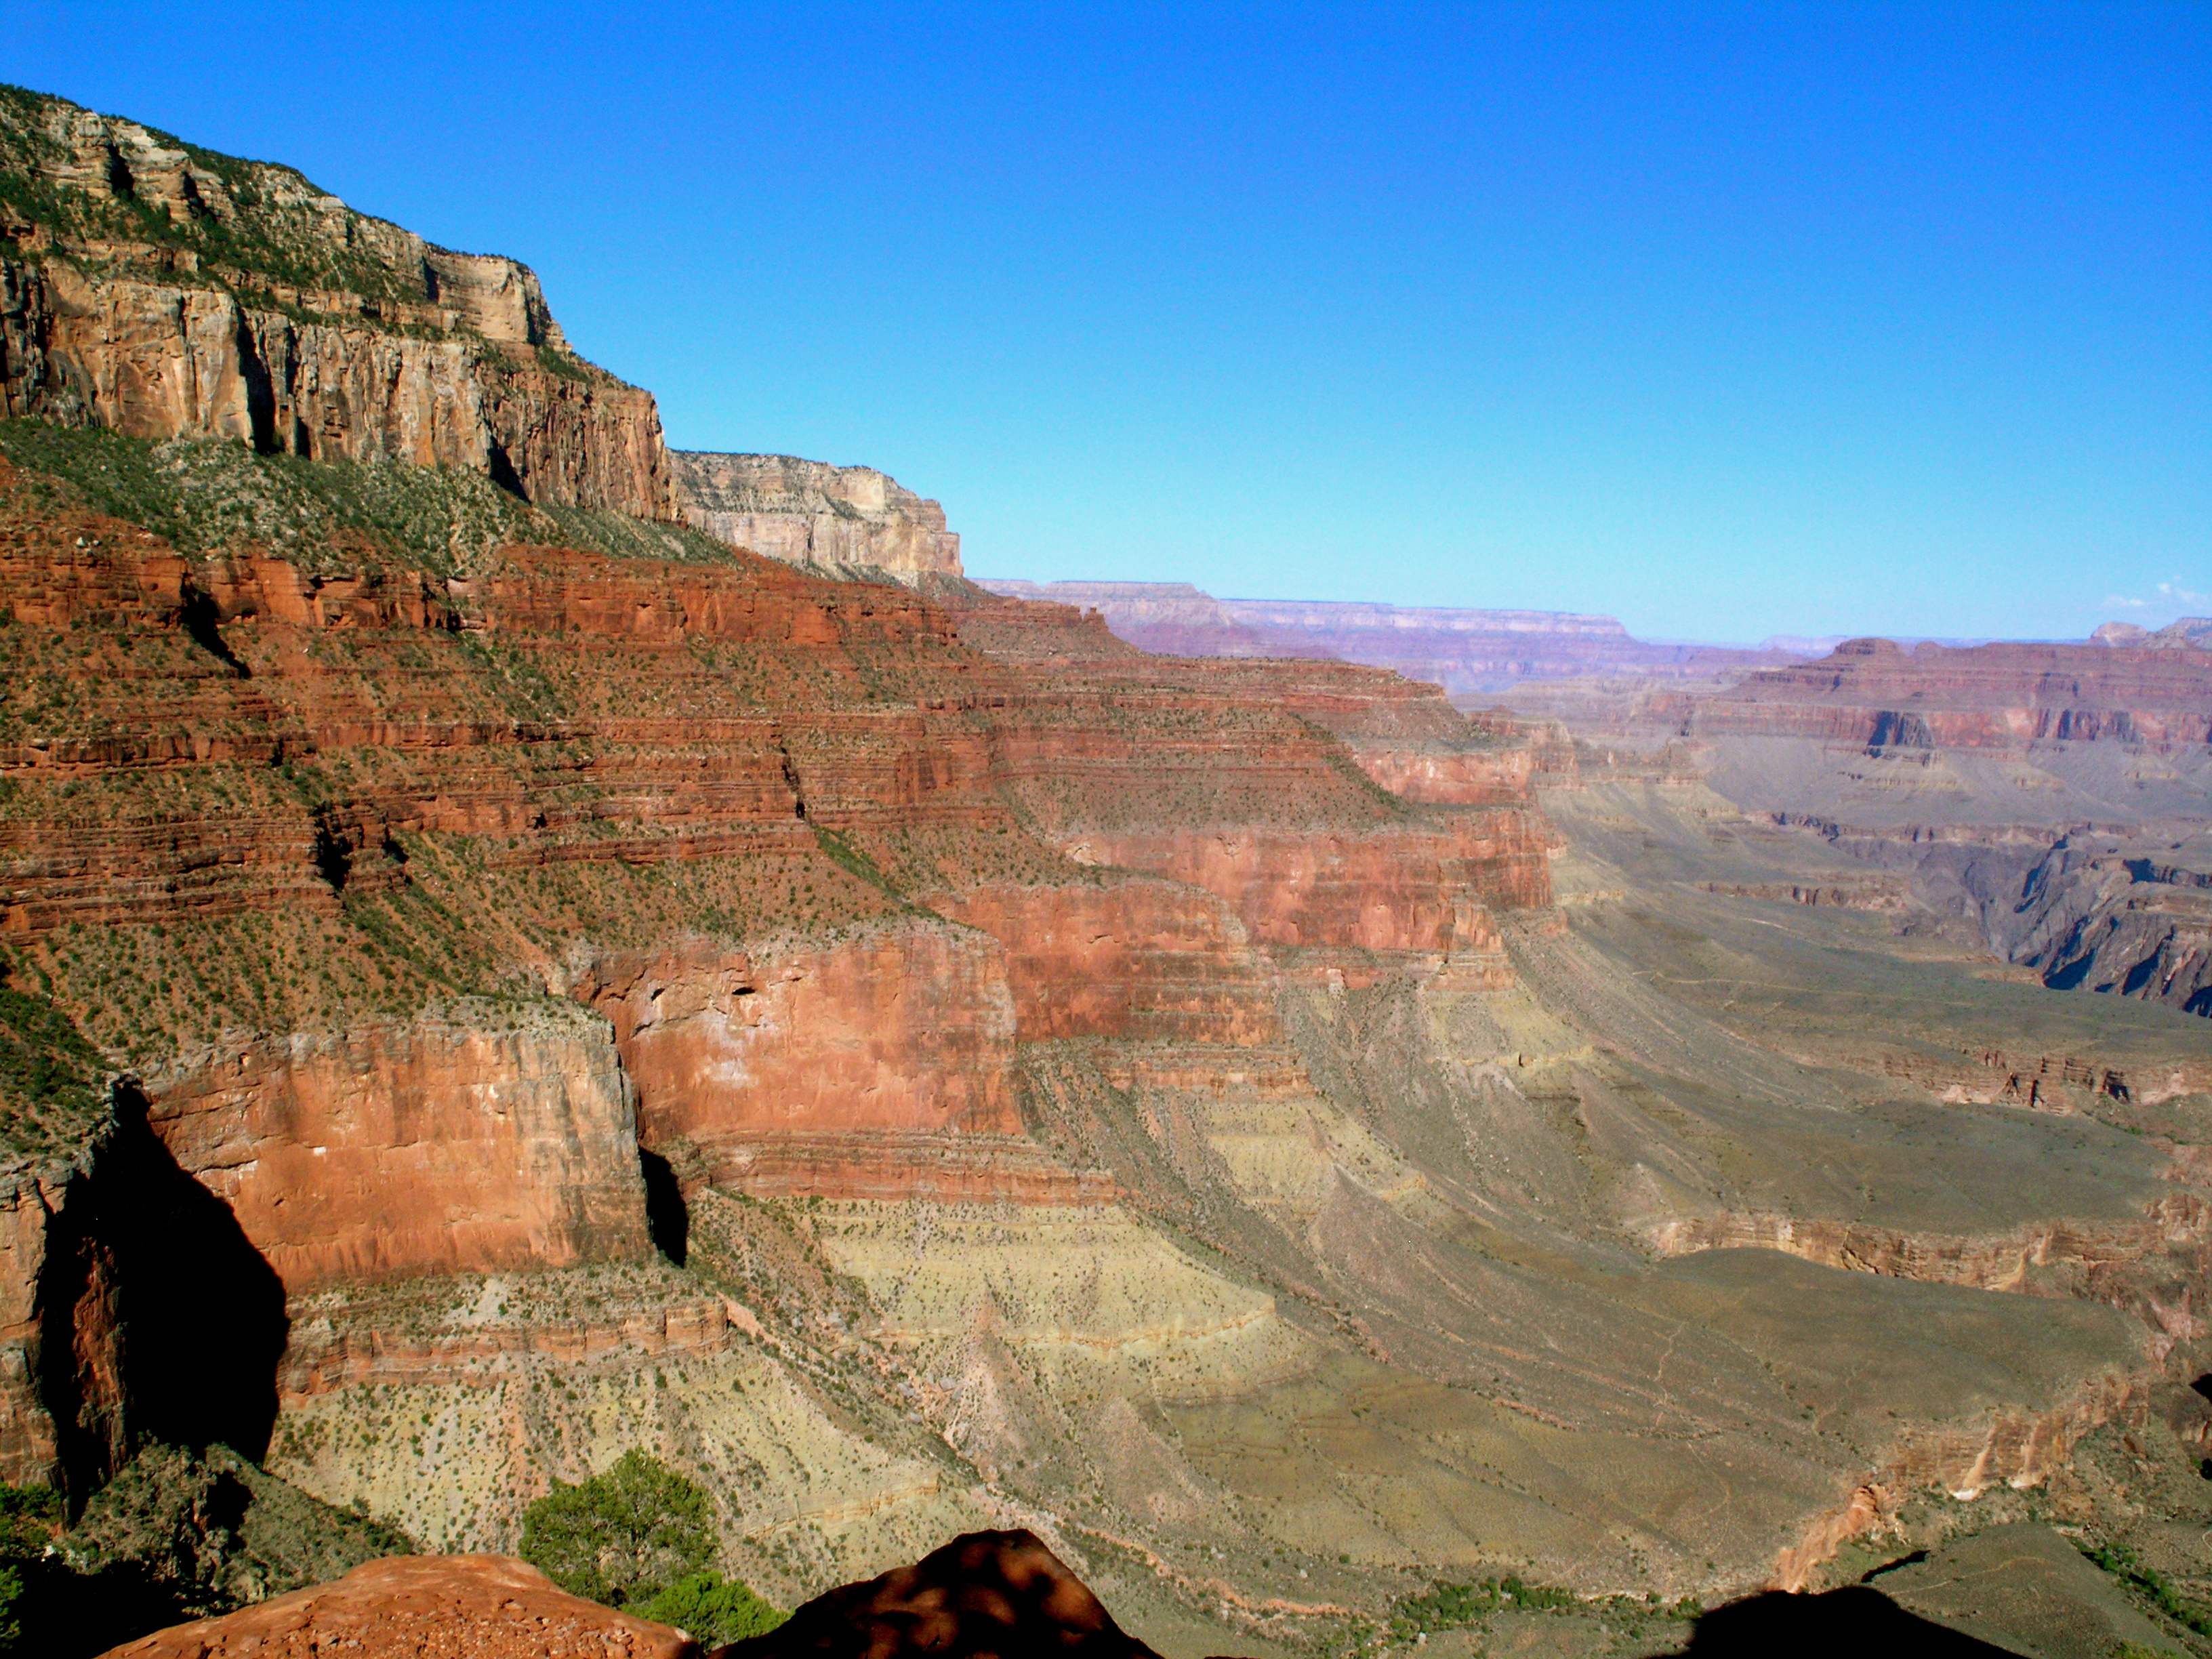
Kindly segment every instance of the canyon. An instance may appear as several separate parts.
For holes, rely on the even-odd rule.
[[[1284,607],[1147,593],[1150,635],[1091,593],[1006,594],[966,580],[942,509],[869,469],[668,450],[650,397],[575,357],[525,267],[439,251],[270,168],[27,94],[6,95],[0,252],[0,1474],[95,1516],[163,1447],[228,1447],[270,1490],[455,1557],[514,1550],[531,1501],[642,1447],[713,1493],[722,1565],[787,1607],[975,1533],[1025,1529],[1159,1653],[1306,1653],[1365,1644],[1442,1583],[1545,1585],[1560,1618],[1686,1640],[1690,1599],[1821,1588],[2011,1525],[2124,1539],[2192,1594],[2212,1354],[2200,1291],[2212,1232],[2212,1027],[2190,1012],[2189,861],[1974,807],[2143,783],[2179,812],[2194,788],[2184,651],[2099,645],[2105,679],[2042,647],[1891,655],[1857,643],[1816,665],[1666,655],[1599,619]],[[2150,938],[2098,921],[2140,885],[2172,892],[2160,996],[2071,994],[2065,964]],[[1531,662],[1606,672],[1651,666],[1617,719],[1571,729],[1491,697]],[[2053,899],[1995,949],[2014,870]]]

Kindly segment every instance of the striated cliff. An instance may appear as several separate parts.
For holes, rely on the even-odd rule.
[[[1909,651],[1886,639],[1846,641],[1825,659],[1788,667],[1765,669],[1711,696],[1668,694],[1653,701],[1654,716],[1678,720],[1685,734],[1802,737],[1876,750],[2008,749],[2033,742],[2113,739],[2159,750],[2202,746],[2212,740],[2212,658],[2192,647],[2132,640],[2087,645],[2010,643],[1957,647],[1924,643]]]
[[[947,529],[944,509],[872,468],[834,465],[784,456],[729,454],[677,451],[671,454],[676,499],[687,522],[721,540],[775,558],[834,573],[878,573],[911,583],[926,576],[960,576],[959,537]]]
[[[160,1091],[149,1121],[177,1165],[222,1200],[291,1293],[414,1272],[474,1272],[641,1256],[649,1249],[630,1084],[605,1024],[555,1003],[515,1011],[465,1000],[405,1022],[369,1022],[329,1036],[304,1035],[226,1051]]]
[[[106,427],[137,437],[216,436],[246,441],[261,451],[355,460],[385,459],[480,471],[532,501],[665,519],[675,516],[667,459],[653,397],[576,358],[552,317],[534,274],[514,260],[441,250],[397,226],[358,213],[289,168],[222,156],[129,122],[11,88],[0,95],[0,412]]]
[[[15,698],[0,711],[0,902],[15,962],[142,1083],[145,1144],[224,1212],[281,1297],[430,1277],[637,1263],[652,1253],[654,1161],[683,1193],[1091,1206],[1112,1202],[1119,1181],[1082,1152],[1036,1139],[1023,1078],[1025,1046],[1082,1041],[1115,1073],[1210,1089],[1264,1076],[1275,1099],[1312,1098],[1273,1006],[1282,978],[1395,953],[1425,963],[1498,945],[1488,908],[1544,902],[1544,846],[1508,738],[1469,726],[1434,693],[1348,665],[1253,665],[1232,678],[1109,648],[1061,652],[1060,612],[979,598],[950,611],[902,587],[833,582],[703,541],[677,560],[514,544],[455,562],[346,532],[317,548],[197,554],[82,504],[64,477],[0,469],[0,562]],[[52,1339],[38,1337],[46,1236],[82,1206],[33,1186],[19,1207],[27,1390],[15,1400],[16,1468],[52,1456],[55,1409],[121,1421],[131,1385],[56,1374]],[[1376,787],[1351,744],[1495,756],[1490,806],[1419,806]],[[1218,878],[1188,851],[1222,839],[1283,854]],[[139,453],[87,434],[88,477]],[[119,1316],[100,1315],[69,1349],[95,1353]],[[193,474],[152,468],[134,488],[191,489]],[[1094,846],[1164,879],[1097,869]]]

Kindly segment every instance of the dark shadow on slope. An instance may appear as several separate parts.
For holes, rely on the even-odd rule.
[[[1771,1592],[1717,1607],[1698,1618],[1686,1654],[1700,1659],[1771,1659],[1771,1656],[1790,1656],[1790,1659],[1863,1658],[1869,1655],[1912,1655],[1917,1659],[2004,1659],[2008,1651],[1913,1614],[1875,1589],[1856,1584],[1814,1596]]]
[[[219,630],[220,613],[213,596],[187,584],[181,597],[179,620],[190,639],[225,664],[240,680],[251,678],[249,666],[234,653]]]
[[[151,1441],[195,1448],[222,1443],[257,1463],[265,1454],[278,1406],[276,1369],[289,1333],[283,1284],[223,1202],[179,1167],[148,1124],[145,1097],[126,1079],[114,1088],[115,1130],[88,1174],[73,1181],[52,1229],[41,1281],[40,1389],[56,1425],[60,1458],[73,1510]]]
[[[682,1267],[687,1261],[690,1224],[688,1206],[670,1163],[658,1153],[640,1147],[640,1159],[645,1186],[647,1216],[650,1237],[656,1247],[673,1264]]]

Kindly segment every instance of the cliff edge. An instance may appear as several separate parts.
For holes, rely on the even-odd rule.
[[[349,207],[291,168],[220,155],[139,125],[21,88],[0,87],[0,412],[159,440],[204,435],[243,440],[258,450],[328,459],[392,459],[483,472],[532,502],[676,518],[659,417],[653,397],[573,355],[532,272],[511,258],[455,252]]]
[[[871,467],[836,465],[787,456],[672,452],[677,498],[687,522],[719,539],[790,563],[813,566],[830,574],[885,574],[908,583],[925,575],[962,575],[958,535],[947,530],[945,509]]]

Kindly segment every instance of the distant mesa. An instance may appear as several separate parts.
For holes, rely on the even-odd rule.
[[[2092,643],[2116,648],[2166,650],[2212,647],[2212,618],[2185,617],[2154,631],[2137,624],[2116,621],[2100,625],[2090,636]]]
[[[979,585],[1000,596],[1052,601],[1098,611],[1115,635],[1148,652],[1183,656],[1330,658],[1393,670],[1412,679],[1437,684],[1453,696],[1481,696],[1528,680],[1630,675],[1668,680],[1703,678],[1796,662],[1819,652],[1768,647],[1752,648],[1638,641],[1612,617],[1534,611],[1406,607],[1364,603],[1219,599],[1184,583],[1062,581],[1045,584],[1008,579],[979,579]]]
[[[2212,662],[2201,654],[2212,622],[2191,618],[2151,634],[2126,623],[2107,624],[2088,642],[2000,641],[1964,647],[1871,637],[1846,640],[1823,659],[1759,670],[1710,696],[1665,690],[1655,694],[1649,713],[1687,736],[1711,738],[1727,733],[1808,738],[1876,750],[1903,748],[2014,750],[2039,741],[2115,739],[2158,751],[2212,743]]]

